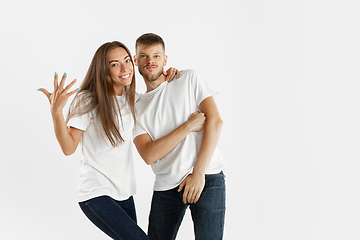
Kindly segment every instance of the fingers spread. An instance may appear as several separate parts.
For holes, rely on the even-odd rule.
[[[64,90],[64,91],[68,91],[76,82],[76,79],[75,79],[68,85],[67,85],[65,89]]]
[[[58,76],[56,72],[55,71],[54,78],[54,92],[56,92],[58,88]]]
[[[64,87],[65,82],[67,75],[68,74],[64,73],[61,80],[59,85],[59,89],[57,89],[61,91]]]
[[[39,88],[38,91],[40,91],[44,93],[50,102],[50,95],[51,95],[47,90],[43,88]]]
[[[81,90],[81,88],[77,88],[79,89],[76,89],[66,94],[66,98],[67,98]]]

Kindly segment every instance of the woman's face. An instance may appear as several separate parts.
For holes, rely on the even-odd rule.
[[[109,70],[111,79],[113,83],[116,95],[122,95],[122,89],[126,86],[130,85],[131,84],[134,72],[133,63],[132,65],[131,57],[126,51],[124,48],[119,47],[114,49],[109,53]]]

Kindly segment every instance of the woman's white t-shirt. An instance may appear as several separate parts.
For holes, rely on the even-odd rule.
[[[109,196],[116,200],[125,200],[136,193],[136,187],[132,151],[132,132],[134,125],[134,121],[130,110],[126,102],[125,93],[121,96],[117,96],[121,112],[122,125],[119,116],[120,126],[120,133],[125,142],[115,147],[111,145],[103,130],[100,119],[94,116],[93,112],[81,115],[76,115],[69,120],[67,125],[84,131],[82,137],[81,143],[83,156],[80,162],[80,175],[78,189],[78,201],[81,202],[104,195]]]

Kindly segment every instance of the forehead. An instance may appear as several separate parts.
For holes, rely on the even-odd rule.
[[[161,44],[160,43],[156,43],[156,44],[149,45],[141,44],[138,45],[136,51],[138,54],[141,53],[152,54],[156,53],[160,54],[164,54],[164,50]]]
[[[109,59],[110,61],[114,59],[123,59],[128,55],[129,55],[124,48],[120,47],[118,47],[114,49],[109,52]]]

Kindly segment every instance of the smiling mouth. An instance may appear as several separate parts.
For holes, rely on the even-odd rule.
[[[125,79],[129,78],[130,76],[130,72],[129,74],[121,76],[120,78]]]

